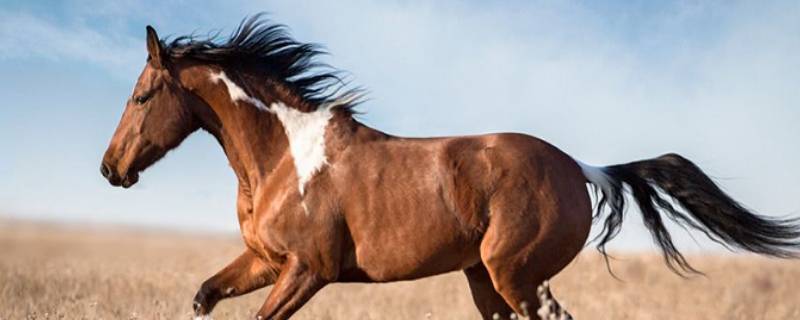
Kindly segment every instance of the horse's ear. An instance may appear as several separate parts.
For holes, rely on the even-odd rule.
[[[147,35],[147,48],[149,56],[148,59],[149,63],[151,63],[153,67],[160,68],[164,67],[167,58],[162,45],[154,28],[149,25],[146,27]]]

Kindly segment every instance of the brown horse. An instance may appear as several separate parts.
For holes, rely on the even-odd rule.
[[[662,222],[662,215],[700,230],[713,239],[736,248],[779,257],[794,257],[800,231],[796,221],[767,218],[750,212],[723,193],[700,169],[679,155],[669,154],[653,159],[605,167],[584,165],[550,144],[528,135],[509,133],[445,138],[405,138],[392,136],[360,124],[352,115],[360,96],[358,91],[335,92],[341,86],[335,73],[318,70],[316,46],[295,42],[281,26],[268,25],[257,17],[246,20],[225,42],[180,37],[168,43],[160,40],[151,26],[147,28],[148,59],[102,162],[101,172],[112,185],[128,188],[137,182],[141,172],[199,128],[209,132],[219,141],[238,179],[237,213],[246,250],[228,266],[203,283],[193,302],[197,316],[207,316],[221,299],[241,295],[269,285],[275,285],[257,315],[257,319],[287,319],[325,285],[334,282],[382,282],[415,279],[457,270],[464,271],[477,307],[484,318],[539,310],[537,287],[565,267],[585,245],[593,217],[607,211],[598,247],[604,253],[605,244],[618,233],[629,189],[668,264],[676,271],[694,271],[675,247]],[[593,214],[587,182],[596,187],[599,197],[597,213]]]

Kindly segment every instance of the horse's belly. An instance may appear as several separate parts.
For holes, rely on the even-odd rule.
[[[329,172],[335,184],[349,186],[340,202],[353,245],[342,267],[344,275],[352,275],[353,281],[387,281],[412,279],[462,269],[479,262],[479,244],[482,237],[482,227],[486,222],[486,188],[490,183],[491,172],[482,144],[474,139],[437,139],[431,140],[408,140],[379,148],[380,157],[355,157],[360,152],[376,152],[375,150],[349,149],[353,159],[345,158]]]
[[[462,269],[478,263],[480,235],[467,230],[454,214],[440,209],[435,213],[427,214],[398,214],[403,219],[379,219],[386,223],[384,228],[374,224],[366,231],[353,235],[354,247],[349,265],[344,266],[341,281],[374,281],[379,282],[414,279]]]

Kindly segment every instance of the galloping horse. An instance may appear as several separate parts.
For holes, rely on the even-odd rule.
[[[212,134],[219,141],[238,179],[237,215],[246,249],[239,257],[201,285],[193,304],[197,316],[207,316],[219,301],[274,284],[256,319],[287,319],[325,285],[335,282],[383,282],[414,279],[463,269],[476,305],[484,319],[539,309],[536,287],[565,267],[584,248],[593,218],[605,217],[597,248],[605,254],[605,244],[619,232],[627,193],[631,193],[668,265],[678,273],[696,272],[676,249],[662,221],[662,215],[699,230],[712,239],[735,248],[777,257],[795,257],[800,230],[795,220],[770,218],[752,213],[727,196],[694,164],[676,153],[620,165],[596,167],[583,164],[545,141],[523,134],[509,133],[437,138],[406,138],[393,136],[363,125],[352,116],[361,96],[359,90],[334,90],[343,86],[332,69],[320,69],[316,58],[320,51],[315,45],[296,42],[281,25],[272,25],[257,16],[243,21],[228,40],[181,38],[168,42],[159,39],[154,29],[147,26],[147,61],[102,161],[101,172],[113,186],[131,187],[142,172],[200,128]],[[598,205],[594,214],[587,182],[598,193]]]

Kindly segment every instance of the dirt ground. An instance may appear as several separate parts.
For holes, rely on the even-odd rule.
[[[210,235],[96,226],[69,226],[1,220],[0,225],[0,319],[189,319],[191,315],[191,300],[200,283],[237,255],[243,247],[237,235]],[[613,263],[614,272],[623,280],[617,280],[609,275],[601,258],[589,249],[552,281],[553,292],[577,319],[800,319],[800,262],[768,259],[745,255],[690,255],[690,261],[708,276],[683,279],[669,272],[657,254],[620,254]],[[296,315],[294,319],[478,319],[466,282],[459,272],[421,280],[387,284],[336,284],[325,288]],[[261,306],[269,288],[239,298],[223,301],[214,312],[214,319],[247,319]]]

